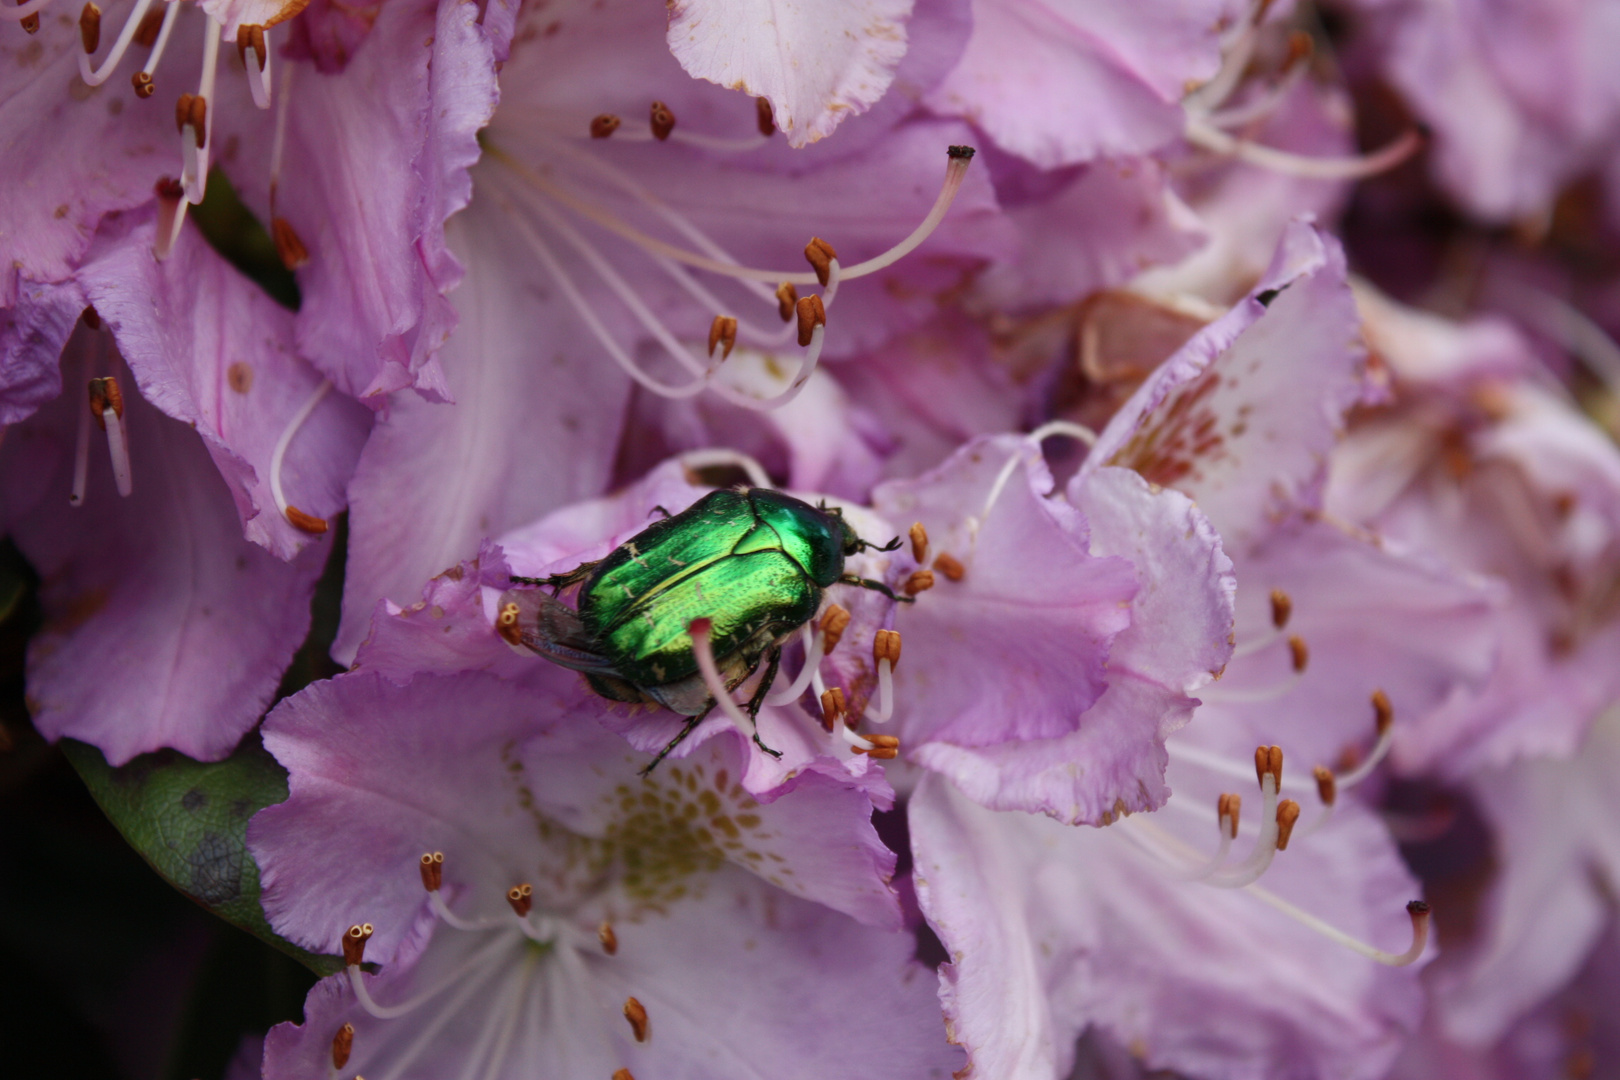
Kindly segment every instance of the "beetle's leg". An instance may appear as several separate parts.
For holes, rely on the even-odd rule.
[[[649,764],[639,771],[639,775],[644,778],[648,776],[658,764],[676,748],[709,714],[715,706],[711,705],[708,709],[688,719],[682,729],[656,756]]]
[[[856,585],[879,592],[896,602],[914,603],[916,598],[898,596],[885,584],[853,575],[847,574],[838,579],[842,583]]]
[[[649,515],[654,512],[661,514],[663,519],[667,519],[673,516],[663,505],[656,505],[649,511]]]
[[[779,671],[781,656],[781,647],[773,646],[768,653],[767,666],[763,677],[747,705],[747,713],[754,726],[753,741],[764,752],[776,758],[781,758],[782,753],[765,745],[758,732],[757,715]]]
[[[540,578],[512,575],[509,580],[515,583],[539,586],[552,586],[554,596],[567,588],[586,579],[599,563],[599,560],[582,564],[571,571]]]

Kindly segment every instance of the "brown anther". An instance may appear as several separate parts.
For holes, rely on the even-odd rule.
[[[106,427],[105,412],[110,408],[120,420],[124,414],[124,402],[116,377],[108,376],[90,379],[87,386],[89,409],[103,431]]]
[[[1230,824],[1226,826],[1228,834],[1235,839],[1238,830],[1241,808],[1241,796],[1234,793],[1223,793],[1218,798],[1217,808],[1218,814],[1218,822],[1229,818]]]
[[[134,92],[138,98],[150,98],[155,92],[155,87],[152,76],[144,71],[137,71],[133,75],[131,80]]]
[[[637,1042],[645,1042],[649,1033],[649,1019],[645,1008],[635,997],[631,996],[626,999],[623,1009],[624,1015],[631,1027],[634,1036]]]
[[[154,183],[154,194],[158,199],[170,202],[178,202],[184,195],[184,188],[180,181],[173,177],[163,177]]]
[[[769,137],[775,133],[776,128],[773,108],[769,100],[763,97],[755,98],[758,129],[762,136]]]
[[[840,641],[851,620],[851,613],[837,604],[831,604],[823,615],[819,626],[824,638],[823,655],[831,654]]]
[[[595,139],[605,139],[611,136],[620,126],[622,122],[619,116],[609,113],[604,113],[593,118],[590,123],[590,136]]]
[[[1287,68],[1309,58],[1314,52],[1314,40],[1309,33],[1302,30],[1295,30],[1290,35],[1288,45],[1288,53],[1283,66]]]
[[[236,43],[240,60],[246,65],[246,52],[250,48],[254,51],[260,72],[264,71],[267,60],[267,47],[264,26],[255,24],[243,24],[238,27]]]
[[[940,552],[935,558],[933,564],[934,569],[940,572],[949,580],[954,582],[962,580],[965,575],[965,568],[961,562],[947,552]]]
[[[798,324],[798,342],[801,348],[810,345],[815,328],[826,325],[826,315],[823,301],[819,295],[813,294],[798,299],[795,306]]]
[[[271,219],[271,235],[278,255],[284,267],[290,271],[297,270],[309,262],[309,253],[301,239],[287,219],[278,216]]]
[[[931,589],[935,584],[935,577],[933,571],[925,568],[917,570],[910,574],[902,585],[902,591],[908,596],[914,596],[921,592]]]
[[[1371,696],[1371,701],[1375,715],[1375,725],[1377,733],[1381,736],[1388,730],[1393,721],[1393,710],[1392,705],[1385,691],[1381,689],[1376,689]]]
[[[844,692],[841,687],[830,687],[821,694],[822,718],[823,729],[831,733],[838,721],[846,715],[846,702]]]
[[[333,1037],[331,1055],[334,1068],[341,1070],[347,1063],[351,1055],[353,1045],[355,1030],[352,1023],[345,1023]]]
[[[1336,800],[1336,778],[1334,773],[1324,765],[1316,765],[1313,770],[1313,775],[1316,781],[1320,799],[1324,805],[1329,807],[1333,806]]]
[[[32,35],[38,31],[40,24],[39,15],[37,13],[24,17],[19,24],[28,34]],[[22,7],[26,0],[17,0],[17,6]]]
[[[1255,763],[1257,774],[1257,778],[1262,784],[1266,775],[1271,773],[1280,791],[1283,759],[1282,750],[1278,745],[1256,747],[1255,756]]]
[[[526,882],[512,887],[506,894],[506,899],[514,911],[520,918],[526,917],[532,908],[532,886]]]
[[[97,330],[101,329],[102,323],[100,318],[93,306],[87,306],[81,314],[81,319],[90,330]]]
[[[837,259],[837,254],[830,244],[818,237],[813,237],[804,250],[805,257],[816,273],[819,283],[825,288],[829,282],[831,262]]]
[[[913,557],[918,564],[926,563],[929,545],[929,539],[925,526],[920,522],[915,522],[908,531]]]
[[[604,921],[598,927],[597,934],[599,942],[604,952],[609,956],[616,955],[618,948],[617,938],[611,923]]]
[[[857,745],[852,747],[852,752],[859,754],[865,754],[875,759],[885,760],[897,758],[899,751],[899,740],[896,736],[868,734],[862,737],[872,745],[870,749],[865,748]]]
[[[735,317],[716,315],[712,321],[709,334],[708,355],[712,358],[718,345],[723,345],[722,361],[728,358],[736,343],[739,323]]]
[[[1278,851],[1286,850],[1292,831],[1300,816],[1301,811],[1298,803],[1290,799],[1284,799],[1278,805],[1276,815],[1276,821],[1278,828],[1278,834],[1276,846]]]
[[[203,96],[183,92],[176,102],[176,116],[177,130],[183,133],[187,124],[192,127],[196,145],[199,150],[204,149],[206,142],[206,120],[207,102]]]
[[[430,852],[424,854],[420,857],[419,868],[424,888],[430,892],[436,892],[440,890],[442,883],[442,873],[444,857],[442,852]]]
[[[873,653],[874,663],[880,663],[884,660],[888,660],[892,668],[897,667],[901,653],[901,637],[897,631],[880,629],[875,633],[873,645]]]
[[[513,646],[522,645],[522,632],[520,624],[521,610],[518,604],[514,602],[508,602],[501,607],[495,621],[495,628],[499,636]]]
[[[1415,923],[1422,919],[1427,919],[1431,913],[1431,906],[1426,902],[1419,900],[1409,901],[1406,908]]]
[[[674,129],[676,124],[675,116],[665,103],[655,100],[650,106],[650,124],[652,133],[657,140],[662,141],[667,140]]]
[[[101,9],[94,2],[87,2],[82,9],[79,21],[81,41],[85,54],[92,55],[97,51],[100,39]]]
[[[341,944],[345,963],[349,966],[356,966],[362,963],[365,946],[373,932],[372,924],[353,924],[343,935]]]
[[[290,524],[301,531],[313,535],[321,535],[328,531],[329,526],[326,520],[308,513],[295,506],[289,504],[286,509],[285,515]]]
[[[143,18],[133,37],[134,42],[144,48],[149,48],[154,45],[162,25],[164,14],[162,10],[150,10]]]
[[[1295,673],[1302,673],[1306,670],[1309,659],[1309,650],[1303,638],[1298,635],[1291,635],[1288,639],[1288,644],[1292,668]]]
[[[792,320],[794,316],[798,299],[797,291],[791,283],[783,282],[777,289],[775,294],[778,301],[780,317],[784,323]]]
[[[1271,617],[1275,629],[1280,631],[1286,627],[1292,612],[1292,600],[1288,593],[1279,588],[1273,588],[1270,594]]]
[[[626,1068],[619,1068],[612,1075],[611,1080],[635,1080],[633,1074]]]

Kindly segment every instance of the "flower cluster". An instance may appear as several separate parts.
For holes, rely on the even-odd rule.
[[[672,0],[663,8],[625,0],[154,0],[0,2],[0,513],[44,616],[27,643],[27,712],[40,736],[62,742],[126,837],[182,889],[320,972],[301,1014],[247,1041],[235,1068],[263,1080],[850,1077],[1039,1080],[1163,1072],[1193,1078],[1594,1076],[1616,1051],[1620,592],[1620,284],[1620,23],[1604,0],[1306,2],[1007,0]],[[188,856],[163,823],[208,801],[197,786],[169,805],[131,795],[179,763],[272,775]]]

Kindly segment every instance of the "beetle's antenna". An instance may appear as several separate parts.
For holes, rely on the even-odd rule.
[[[891,552],[900,548],[902,544],[902,538],[896,536],[886,544],[880,546],[872,542],[857,537],[857,553],[862,551],[871,550],[882,552]]]
[[[854,585],[880,592],[891,600],[898,603],[914,603],[915,599],[911,597],[897,596],[886,584],[852,575],[843,575],[839,580],[842,583]]]

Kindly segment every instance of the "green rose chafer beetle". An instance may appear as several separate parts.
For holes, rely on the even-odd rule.
[[[549,595],[534,588],[503,593],[497,628],[504,638],[562,666],[582,672],[594,693],[614,701],[657,704],[691,719],[644,771],[650,771],[717,706],[699,668],[691,628],[695,620],[710,620],[709,641],[720,677],[729,691],[748,679],[764,661],[767,669],[745,708],[754,720],[777,675],[784,641],[817,615],[826,587],[839,583],[863,586],[903,602],[885,584],[845,573],[845,558],[865,550],[893,551],[902,543],[898,536],[882,547],[859,538],[836,508],[817,507],[766,487],[715,490],[682,512],[657,521],[602,559],[547,578],[512,577],[514,583],[553,588]],[[577,610],[556,598],[563,590],[579,585]],[[766,752],[780,756],[761,742],[756,730],[753,740]]]

